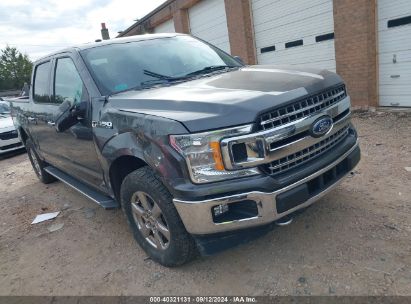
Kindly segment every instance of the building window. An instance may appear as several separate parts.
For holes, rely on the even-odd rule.
[[[303,41],[301,38],[300,40],[292,41],[285,44],[285,48],[290,48],[294,47],[301,46],[303,45]]]
[[[399,18],[391,20],[388,21],[388,28],[396,27],[408,24],[411,24],[411,16],[407,16],[405,17]]]
[[[327,34],[316,36],[316,42],[320,42],[334,39],[334,33],[329,33]]]
[[[261,48],[261,54],[264,53],[271,52],[276,50],[275,45],[272,46]]]

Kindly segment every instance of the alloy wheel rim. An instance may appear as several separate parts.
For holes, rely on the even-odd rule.
[[[170,241],[170,232],[166,221],[158,204],[153,200],[151,196],[144,192],[138,191],[132,195],[131,201],[131,205],[133,217],[141,234],[151,246],[159,250],[164,250],[168,248]]]

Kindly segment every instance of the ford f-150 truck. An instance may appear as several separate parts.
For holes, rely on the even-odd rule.
[[[43,183],[61,180],[105,208],[122,208],[136,240],[152,259],[166,266],[181,265],[199,254],[208,255],[253,238],[270,229],[276,223],[286,223],[298,211],[307,207],[331,190],[361,159],[355,130],[350,122],[350,100],[343,79],[330,71],[280,66],[245,66],[242,61],[199,39],[183,34],[156,34],[121,38],[69,48],[40,59],[34,63],[29,101],[12,101],[12,115],[21,139],[25,145],[35,173]]]

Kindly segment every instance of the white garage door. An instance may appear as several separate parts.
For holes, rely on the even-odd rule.
[[[334,71],[336,70],[334,38],[333,0],[279,0],[275,1],[271,0],[252,0],[252,8],[254,29],[258,63],[261,64],[288,64],[305,66],[309,66],[328,69]]]
[[[154,33],[174,33],[175,31],[174,23],[173,19],[171,19],[159,25],[154,29]]]
[[[204,0],[189,9],[190,31],[192,35],[202,39],[212,44],[229,53],[230,53],[230,48],[227,24],[224,0]]]
[[[380,106],[400,106],[411,107],[411,0],[378,0],[378,21],[379,43],[379,82]]]

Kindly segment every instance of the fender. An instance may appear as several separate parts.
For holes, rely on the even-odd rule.
[[[169,182],[188,174],[181,168],[185,168],[185,161],[177,152],[173,150],[165,140],[167,137],[162,136],[148,137],[133,131],[129,131],[117,135],[111,138],[104,146],[101,152],[105,163],[103,166],[105,184],[110,185],[110,169],[112,164],[119,158],[123,156],[132,156],[142,161],[152,168],[161,179],[167,188],[171,189]]]

